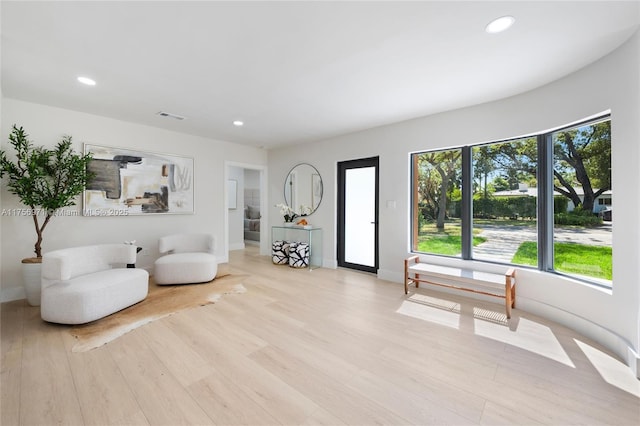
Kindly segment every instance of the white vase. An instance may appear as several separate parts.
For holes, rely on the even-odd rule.
[[[25,290],[28,304],[32,306],[40,306],[41,294],[41,262],[35,262],[30,259],[24,259],[22,262],[22,267],[23,283]]]
[[[287,227],[292,227],[294,226],[293,222],[284,222],[284,226]]]

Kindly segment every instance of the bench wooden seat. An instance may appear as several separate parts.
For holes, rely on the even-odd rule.
[[[405,276],[404,281],[405,294],[408,294],[409,285],[414,284],[417,289],[421,283],[434,285],[496,297],[504,298],[507,318],[511,318],[511,309],[515,308],[516,290],[515,268],[507,268],[504,273],[498,273],[486,272],[469,269],[421,263],[418,256],[412,256],[404,260],[404,267]]]

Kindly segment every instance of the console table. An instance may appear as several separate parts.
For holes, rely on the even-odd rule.
[[[322,245],[322,228],[307,228],[300,226],[292,225],[294,226],[272,226],[271,244],[278,240],[289,241],[304,242],[309,244],[309,269],[312,270],[322,266],[322,256],[323,252]]]

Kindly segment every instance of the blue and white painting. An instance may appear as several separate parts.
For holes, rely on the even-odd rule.
[[[84,144],[84,152],[93,154],[93,159],[88,166],[88,171],[94,173],[94,177],[86,187],[83,198],[83,215],[88,216],[120,216],[150,214],[194,214],[194,196],[193,185],[194,163],[193,158],[173,155],[144,152],[112,147]]]

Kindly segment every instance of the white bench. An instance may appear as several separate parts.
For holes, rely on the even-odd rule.
[[[515,308],[516,290],[515,268],[509,268],[503,273],[497,273],[485,272],[468,269],[421,263],[418,256],[412,256],[404,260],[404,267],[405,276],[404,281],[405,294],[408,294],[408,287],[412,284],[419,288],[420,283],[424,283],[497,297],[504,298],[507,318],[511,318],[511,309]]]

